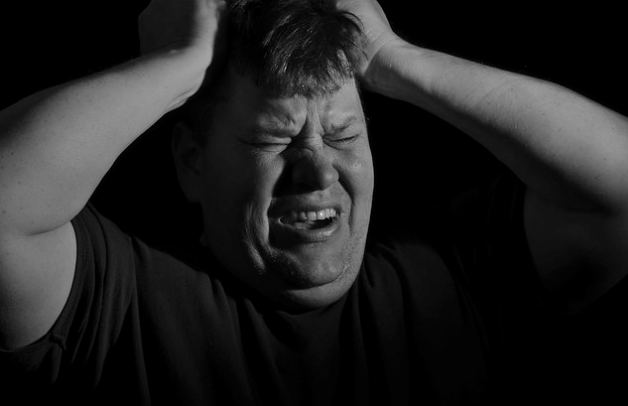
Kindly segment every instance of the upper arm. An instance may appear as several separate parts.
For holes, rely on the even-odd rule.
[[[570,310],[579,310],[583,309],[601,297],[628,273],[628,214],[612,214],[590,211],[579,211],[562,208],[527,189],[524,206],[525,230],[533,261],[543,286],[551,298],[559,305]]]
[[[0,235],[0,347],[9,348],[18,348],[29,344],[44,336],[53,325],[60,314],[69,296],[76,266],[76,237],[71,223],[66,223],[63,227],[46,233],[29,236]]]

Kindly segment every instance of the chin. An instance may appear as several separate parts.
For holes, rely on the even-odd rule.
[[[343,297],[352,287],[360,271],[364,249],[364,244],[359,243],[346,246],[338,250],[314,251],[307,249],[290,252],[283,251],[281,255],[274,255],[272,261],[267,262],[271,284],[266,286],[271,289],[266,291],[278,301],[294,309],[309,310],[325,307],[334,303]]]
[[[281,275],[281,281],[276,281],[267,293],[276,301],[290,308],[298,310],[312,310],[328,306],[342,298],[349,290],[355,281],[359,271],[359,266],[331,267],[321,267],[319,263],[315,269],[311,269],[305,273],[301,267],[298,272],[293,270]]]
[[[277,299],[278,302],[290,309],[298,311],[307,311],[314,310],[326,307],[338,301],[348,292],[352,285],[353,280],[348,283],[337,286],[332,286],[326,285],[302,289],[298,289],[288,290],[282,293]]]

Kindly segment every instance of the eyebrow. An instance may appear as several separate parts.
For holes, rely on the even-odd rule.
[[[255,136],[268,136],[278,138],[290,138],[297,135],[294,130],[279,123],[270,122],[268,123],[254,125],[250,130],[250,133]],[[325,133],[325,135],[331,135],[341,133],[345,131],[349,128],[365,121],[356,116],[351,116],[342,122],[331,126]]]
[[[357,116],[349,116],[345,121],[338,124],[332,126],[325,134],[336,134],[341,133],[345,131],[349,128],[357,124],[363,123],[364,120]]]
[[[277,123],[271,123],[267,124],[256,124],[250,129],[250,133],[255,136],[269,136],[277,138],[285,138],[292,137],[296,135],[293,130],[288,127],[282,125]]]

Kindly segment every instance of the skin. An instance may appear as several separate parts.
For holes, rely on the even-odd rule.
[[[242,281],[272,300],[294,309],[310,309],[329,305],[344,295],[354,282],[361,265],[369,222],[373,191],[373,166],[363,111],[355,81],[346,81],[335,93],[312,96],[276,97],[258,87],[247,78],[231,73],[230,98],[217,106],[213,114],[219,118],[207,131],[207,143],[203,146],[197,145],[191,132],[179,129],[179,144],[176,154],[179,158],[184,188],[190,201],[201,203],[204,218],[205,242],[226,268]],[[305,214],[333,208],[337,214],[335,219],[314,224],[295,220]]]
[[[32,343],[48,332],[64,308],[72,286],[76,264],[77,243],[71,221],[85,205],[103,177],[121,153],[163,115],[181,105],[199,89],[219,58],[217,40],[224,3],[217,0],[153,0],[141,15],[139,31],[142,56],[103,71],[40,91],[19,101],[0,112],[0,348],[13,349]]]

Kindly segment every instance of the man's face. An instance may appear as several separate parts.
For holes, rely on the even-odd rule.
[[[309,98],[298,96],[287,98],[272,97],[245,78],[232,74],[228,101],[218,104],[213,113],[213,125],[208,129],[207,142],[201,157],[201,195],[206,243],[222,263],[238,278],[271,299],[291,307],[305,309],[324,306],[337,300],[350,288],[360,268],[368,229],[373,191],[373,168],[364,115],[355,83],[348,80],[336,93]]]

